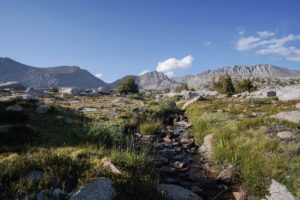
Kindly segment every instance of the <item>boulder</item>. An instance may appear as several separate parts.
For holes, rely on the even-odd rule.
[[[38,99],[34,96],[30,94],[24,94],[26,95],[22,95],[22,98],[26,100],[36,100]]]
[[[268,188],[269,194],[270,195],[266,197],[267,199],[268,200],[297,200],[286,188],[285,186],[278,182],[274,180],[272,180],[272,182],[269,189]]]
[[[103,167],[107,169],[107,170],[114,174],[121,174],[121,173],[113,163],[109,160],[105,161],[102,166]]]
[[[26,94],[28,95],[41,97],[39,98],[48,98],[52,97],[47,93],[42,91],[35,90],[34,88],[30,87],[28,89],[27,87]]]
[[[275,97],[276,95],[276,91],[268,91],[267,93],[267,97]]]
[[[275,115],[272,115],[271,118],[277,118],[275,119],[285,120],[295,123],[300,123],[300,110],[297,110],[295,111],[281,112]]]
[[[50,106],[44,105],[40,105],[42,106],[38,106],[36,109],[36,112],[40,114],[46,113],[52,108]]]
[[[167,199],[172,200],[202,200],[202,198],[193,192],[180,186],[172,184],[158,184],[157,186],[157,190],[163,194]]]
[[[70,197],[70,200],[111,200],[114,198],[115,194],[115,190],[112,185],[113,185],[113,181],[110,179],[103,177],[101,177],[89,183],[78,191],[78,192]]]
[[[18,82],[3,82],[5,83],[0,83],[0,90],[8,90],[6,89],[13,90],[24,90],[27,88],[25,87],[21,84]]]
[[[196,97],[191,100],[187,102],[183,105],[182,110],[184,110],[191,104],[196,102],[201,99],[201,96],[198,96]]]
[[[300,98],[300,85],[296,85],[294,86],[290,86],[282,88],[277,91],[277,95],[280,101],[281,100],[285,101],[290,100],[299,100]]]
[[[24,110],[25,109],[21,106],[17,104],[16,105],[12,105],[7,107],[6,110],[7,111],[15,111],[20,112]]]
[[[100,93],[105,94],[110,94],[110,89],[106,87],[98,87],[97,91]]]
[[[298,109],[300,109],[300,103],[298,103],[294,106]]]
[[[76,95],[80,95],[80,90],[77,88],[63,88],[62,87],[61,92],[64,93],[76,96]]]
[[[82,112],[93,112],[97,111],[97,108],[92,108],[84,107],[79,110]]]
[[[189,91],[185,91],[184,94],[185,101],[186,100],[188,100],[196,97],[199,96],[196,92]]]
[[[283,132],[278,132],[277,134],[277,138],[278,137],[282,139],[291,139],[295,137],[293,133],[289,131],[281,131]]]
[[[209,159],[212,157],[213,149],[212,143],[214,138],[214,134],[209,134],[204,137],[204,141],[200,148],[198,149],[198,153],[200,153],[204,158]]]

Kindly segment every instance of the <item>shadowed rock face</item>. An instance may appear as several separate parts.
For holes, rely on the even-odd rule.
[[[200,73],[196,75],[190,75],[179,77],[173,78],[174,81],[182,83],[188,83],[189,86],[193,86],[198,84],[200,83],[204,83],[210,81],[213,77],[217,78],[222,75],[226,75],[227,74],[233,77],[240,77],[244,78],[253,77],[262,77],[262,78],[266,77],[277,78],[300,77],[300,71],[292,70],[287,69],[265,64],[260,64],[262,65],[246,66],[239,66],[225,67],[214,70],[208,70]]]
[[[8,58],[0,58],[0,82],[9,81],[16,81],[28,87],[40,88],[61,87],[67,87],[90,88],[97,88],[100,86],[107,86],[107,84],[94,76],[87,71],[75,66],[64,66],[44,68],[38,68],[25,65]]]

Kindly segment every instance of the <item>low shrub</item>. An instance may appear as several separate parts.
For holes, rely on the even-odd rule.
[[[161,131],[161,124],[157,122],[158,123],[147,123],[141,124],[140,129],[142,133],[142,134],[147,135],[156,135],[160,133]]]

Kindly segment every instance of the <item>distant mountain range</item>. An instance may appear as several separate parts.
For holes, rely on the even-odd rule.
[[[87,71],[76,66],[65,66],[42,68],[32,67],[15,61],[9,58],[0,58],[0,82],[11,81],[17,81],[23,84],[23,85],[38,88],[63,87],[92,88],[105,87],[112,88],[116,88],[119,82],[132,75],[126,76],[112,83],[107,83],[96,77]],[[139,85],[140,89],[145,89],[154,90],[168,88],[174,88],[184,83],[188,83],[189,87],[193,87],[205,83],[210,82],[213,77],[217,78],[221,75],[229,74],[233,77],[263,77],[279,78],[296,77],[300,77],[300,71],[292,70],[274,66],[261,64],[263,65],[245,66],[241,66],[225,67],[214,70],[208,70],[195,75],[187,75],[170,79],[165,74],[155,71],[144,74],[140,76],[134,76],[138,85]]]

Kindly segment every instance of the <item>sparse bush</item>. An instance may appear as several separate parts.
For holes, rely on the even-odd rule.
[[[58,91],[60,90],[56,87],[52,87],[50,91],[54,93],[60,92]]]
[[[161,124],[157,122],[158,123],[145,123],[140,126],[140,131],[141,129],[142,134],[147,135],[156,135],[160,133],[161,131]]]
[[[167,93],[171,92],[170,91],[170,88],[166,88],[164,92]]]
[[[235,92],[238,93],[246,92],[246,91],[250,92],[255,91],[255,87],[253,85],[251,80],[249,79],[244,79],[241,81],[236,81],[235,86]]]
[[[222,94],[226,94],[231,95],[235,93],[234,85],[233,85],[231,77],[228,75],[224,75],[226,76],[220,76],[217,82],[216,82],[214,78],[212,80],[212,89],[217,91]]]
[[[129,77],[119,83],[118,86],[117,90],[120,94],[137,93],[138,93],[138,86],[135,81],[135,77]]]
[[[186,83],[184,83],[184,84],[175,88],[175,92],[179,93],[184,90],[189,90],[188,84]]]
[[[175,102],[172,100],[163,100],[158,103],[158,107],[155,108],[154,111],[155,112],[154,115],[159,117],[164,116],[168,114],[177,113],[179,111],[177,107]]]

